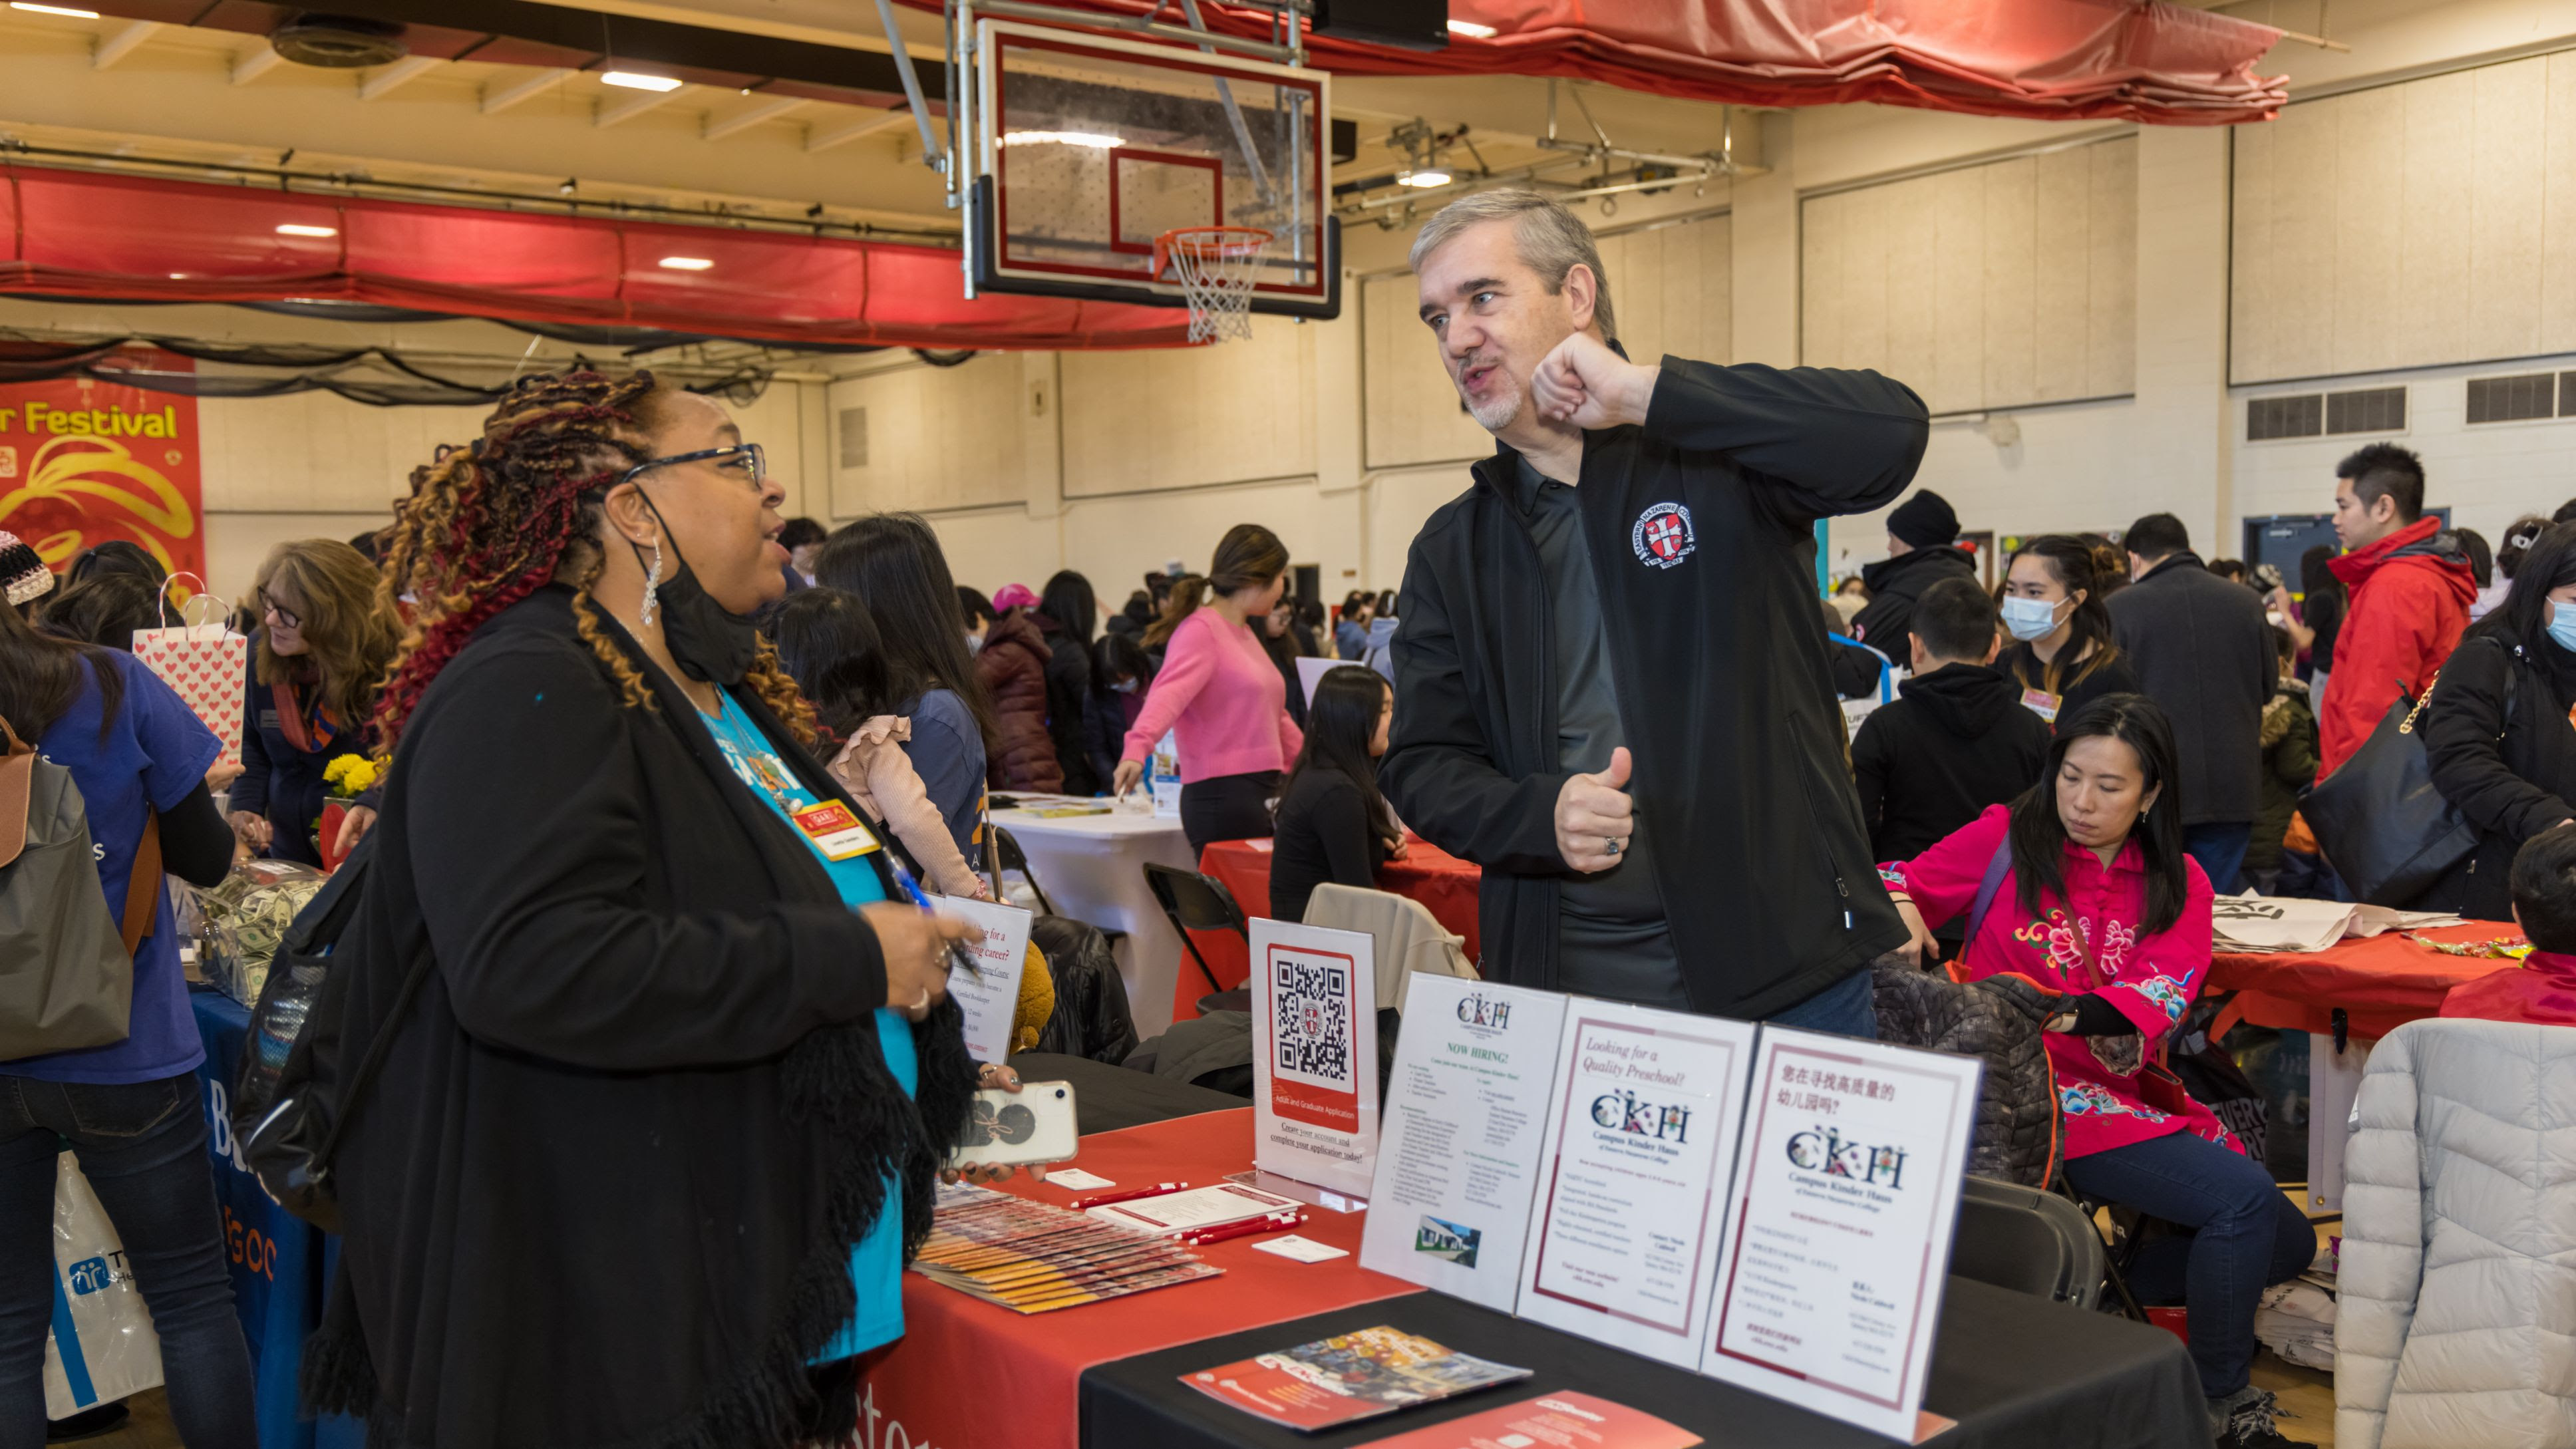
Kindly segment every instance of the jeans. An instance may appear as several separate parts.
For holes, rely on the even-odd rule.
[[[2071,1184],[2088,1198],[2127,1206],[2186,1229],[2186,1234],[2143,1244],[2127,1276],[2131,1290],[2143,1302],[2183,1302],[2189,1310],[2190,1350],[2206,1397],[2218,1400],[2246,1386],[2255,1349],[2254,1319],[2262,1291],[2307,1269],[2316,1251],[2314,1230],[2261,1165],[2223,1147],[2182,1132],[2068,1160],[2064,1169]]]
[[[1771,1024],[1792,1028],[1837,1034],[1868,1040],[1876,1040],[1876,1024],[1873,994],[1873,972],[1865,967],[1801,1001],[1762,1019]]]
[[[2200,863],[2214,890],[2221,895],[2232,893],[2251,839],[2252,826],[2250,822],[2234,823],[2207,823],[2185,826],[2183,834],[2183,850]]]
[[[42,1367],[53,1302],[53,1215],[59,1138],[66,1138],[117,1232],[158,1336],[172,1422],[187,1449],[257,1449],[252,1370],[234,1304],[194,1075],[186,1074],[158,1081],[118,1085],[62,1084],[0,1074],[0,1449],[39,1449],[45,1437]]]

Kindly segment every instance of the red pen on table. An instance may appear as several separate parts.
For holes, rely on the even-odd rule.
[[[1269,1214],[1261,1218],[1232,1224],[1218,1225],[1177,1235],[1180,1242],[1191,1246],[1202,1246],[1239,1237],[1292,1228],[1302,1225],[1306,1220],[1302,1211]]]
[[[1077,1211],[1185,1190],[1190,1185],[1185,1182],[1166,1182],[1146,1187],[1117,1192],[1093,1195],[1073,1200],[1069,1206]]]

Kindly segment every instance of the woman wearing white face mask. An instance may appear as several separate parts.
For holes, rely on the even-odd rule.
[[[2024,689],[2026,703],[2052,723],[2103,695],[2137,692],[2137,678],[2117,647],[2094,552],[2083,540],[2070,535],[2047,535],[2027,541],[2011,558],[2001,610],[2002,623],[2014,640],[1994,665]]]
[[[1105,634],[1092,645],[1090,683],[1086,696],[1083,723],[1086,754],[1104,788],[1114,777],[1127,732],[1141,714],[1146,692],[1156,672],[1154,662],[1135,634]]]
[[[2520,562],[2505,602],[2474,626],[2443,668],[2420,723],[2434,784],[2478,832],[2478,845],[2425,895],[2423,904],[2486,920],[2506,920],[2512,907],[2507,879],[2512,858],[2525,841],[2576,816],[2576,734],[2567,725],[2576,698],[2576,524],[2549,527]]]

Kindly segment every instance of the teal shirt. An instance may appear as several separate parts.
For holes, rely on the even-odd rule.
[[[856,1314],[813,1361],[820,1364],[848,1358],[894,1341],[903,1333],[900,1275],[901,1184],[889,1176],[883,1211],[851,1253],[851,1271],[857,1298]],[[769,745],[754,721],[727,695],[721,718],[704,721],[735,774],[804,839],[791,814],[819,803]],[[885,1063],[908,1096],[917,1091],[918,1065],[909,1023],[896,1011],[880,1008],[874,1016]],[[843,899],[852,909],[887,899],[876,871],[867,854],[832,861],[815,851]]]

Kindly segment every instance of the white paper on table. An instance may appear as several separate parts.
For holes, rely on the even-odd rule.
[[[1264,1239],[1251,1244],[1257,1250],[1267,1252],[1300,1263],[1320,1262],[1348,1256],[1347,1250],[1307,1239],[1294,1233],[1275,1238]]]
[[[1412,972],[1380,1129],[1379,1153],[1361,1245],[1361,1266],[1508,1313],[1515,1307],[1568,998],[1555,993]]]
[[[1250,923],[1255,1087],[1255,1167],[1294,1180],[1357,1197],[1371,1190],[1379,1119],[1373,936],[1255,917]]]
[[[1977,1058],[1907,1049],[1838,1036],[1765,1027],[1756,1057],[1751,1104],[1741,1138],[1731,1221],[1711,1289],[1702,1373],[1903,1440],[1915,1439],[1951,1247],[1983,1065]]]
[[[1298,1209],[1301,1205],[1296,1200],[1240,1184],[1222,1183],[1208,1187],[1172,1192],[1089,1208],[1086,1215],[1118,1226],[1159,1235],[1169,1235],[1197,1228],[1216,1227]]]
[[[1077,1168],[1049,1168],[1043,1180],[1049,1185],[1079,1191],[1091,1191],[1116,1186],[1114,1181]]]
[[[933,896],[937,910],[969,921],[982,933],[962,945],[981,973],[978,977],[952,965],[946,989],[963,1010],[965,1044],[973,1061],[1004,1063],[1016,1014],[1019,992],[1033,920],[1032,912],[1019,907],[967,898]]]
[[[1707,1284],[1720,1243],[1756,1028],[1748,1023],[1572,997],[1568,1000],[1518,1290],[1518,1315],[1692,1370],[1699,1366]]]

